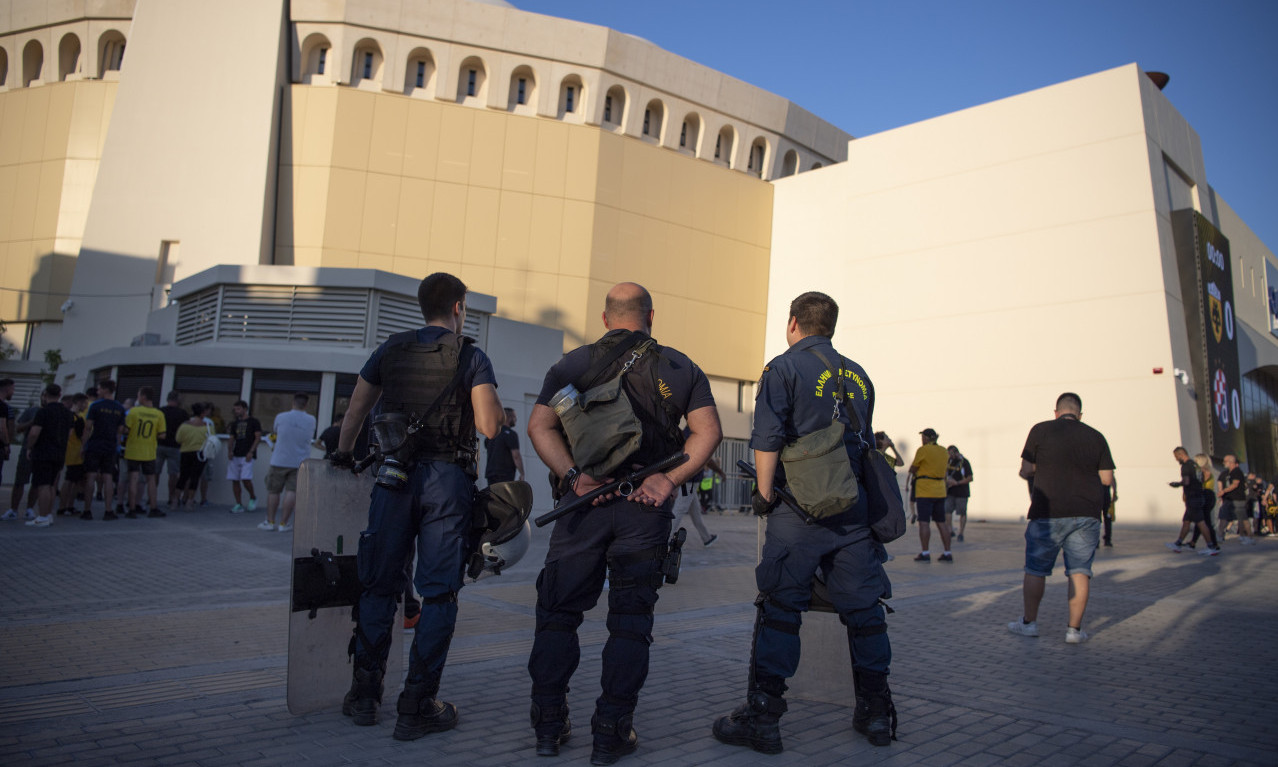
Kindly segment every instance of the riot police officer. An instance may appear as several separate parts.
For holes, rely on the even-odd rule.
[[[592,719],[592,765],[612,764],[637,746],[631,718],[648,671],[653,616],[671,529],[673,492],[708,461],[722,434],[707,377],[688,357],[671,348],[656,346],[650,334],[654,315],[650,294],[636,283],[619,283],[609,291],[602,317],[607,333],[595,343],[571,351],[548,372],[526,429],[538,454],[559,480],[559,488],[569,498],[588,493],[610,480],[683,451],[689,460],[666,472],[649,475],[628,497],[611,496],[596,505],[570,513],[556,521],[544,567],[537,580],[536,633],[528,667],[533,682],[531,715],[539,755],[554,756],[571,731],[565,694],[580,657],[577,632],[585,612],[596,605],[608,574],[608,639],[603,651],[602,688]],[[614,423],[600,424],[590,410],[565,403],[564,394],[588,399],[593,386],[604,389],[619,378],[622,395],[611,402],[628,401],[639,427],[632,433]],[[690,432],[685,444],[678,420],[685,416]]]
[[[393,335],[372,354],[360,373],[342,424],[335,464],[353,465],[351,452],[367,415],[380,398],[380,414],[373,420],[380,448],[387,455],[372,493],[368,524],[359,541],[358,568],[363,591],[357,606],[352,686],[343,703],[343,712],[359,726],[376,724],[398,595],[405,589],[405,565],[416,553],[415,587],[423,602],[411,649],[407,678],[397,706],[398,718],[393,736],[402,741],[453,728],[459,717],[455,706],[435,700],[455,624],[458,593],[472,545],[472,499],[475,489],[476,428],[490,438],[496,434],[504,417],[490,360],[460,333],[465,316],[466,285],[450,274],[434,273],[422,280],[417,294],[426,326]]]
[[[852,725],[876,746],[890,743],[894,714],[887,682],[891,654],[882,599],[890,596],[890,584],[881,564],[887,555],[868,528],[866,492],[858,474],[856,500],[833,508],[831,514],[809,523],[797,510],[779,502],[773,487],[786,447],[839,421],[850,472],[859,473],[861,451],[874,449],[872,422],[874,388],[862,367],[840,356],[830,344],[839,309],[828,295],[808,291],[792,301],[786,328],[788,350],[768,363],[761,375],[751,445],[755,452],[758,486],[753,498],[756,513],[768,514],[764,543],[756,574],[758,599],[746,703],[715,723],[712,734],[723,743],[749,746],[762,753],[776,753],[783,750],[778,721],[787,708],[784,694],[799,662],[801,614],[809,608],[814,574],[822,573],[832,605],[847,628],[857,701]],[[801,467],[790,463],[792,490]],[[846,392],[841,406],[836,405],[839,392]]]

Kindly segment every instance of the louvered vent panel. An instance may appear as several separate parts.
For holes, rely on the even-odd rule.
[[[368,290],[359,289],[325,288],[298,286],[294,297],[289,341],[350,344],[363,345],[368,308]]]
[[[225,285],[218,334],[218,340],[243,341],[283,341],[288,339],[289,328],[294,288],[290,286]]]
[[[176,345],[189,345],[213,340],[216,323],[220,288],[214,287],[185,298],[180,302],[176,338]]]
[[[486,325],[485,316],[477,312],[468,310],[465,317],[462,332],[463,335],[470,337],[475,340],[481,349],[486,345]]]
[[[420,307],[415,301],[409,299],[383,293],[379,293],[378,298],[378,312],[377,333],[375,341],[379,346],[392,334],[421,327],[423,323]]]

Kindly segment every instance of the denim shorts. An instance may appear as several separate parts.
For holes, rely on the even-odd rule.
[[[1025,572],[1030,575],[1046,577],[1051,575],[1058,555],[1063,549],[1066,575],[1079,574],[1092,575],[1091,565],[1099,542],[1100,532],[1100,519],[1088,517],[1066,517],[1030,520],[1025,533],[1026,545]]]

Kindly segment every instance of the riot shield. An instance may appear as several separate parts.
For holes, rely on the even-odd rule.
[[[320,710],[338,711],[351,682],[352,668],[347,654],[354,627],[351,610],[361,591],[356,568],[356,555],[361,531],[366,527],[373,478],[366,473],[358,476],[316,458],[303,461],[298,474],[293,543],[292,588],[290,602],[287,696],[288,710],[296,716]],[[395,617],[385,679],[387,688],[384,700],[395,700],[392,687],[402,679],[402,606]]]

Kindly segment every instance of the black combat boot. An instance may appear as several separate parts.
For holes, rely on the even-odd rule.
[[[557,706],[541,706],[534,702],[531,706],[530,719],[536,735],[536,752],[538,756],[558,756],[560,746],[571,738],[571,724],[568,707],[565,703]]]
[[[749,746],[756,751],[766,754],[777,754],[783,750],[779,727],[779,718],[788,708],[784,698],[753,689],[748,695],[746,703],[736,709],[732,713],[717,720],[713,728],[715,738],[726,744]]]
[[[398,717],[393,734],[394,739],[404,741],[414,740],[431,733],[447,731],[455,727],[458,721],[458,711],[454,705],[436,700],[434,696],[437,692],[438,685],[427,682],[413,682],[406,685],[398,700],[397,707]]]
[[[853,729],[866,736],[870,743],[875,746],[888,746],[892,740],[896,739],[896,713],[887,682],[887,674],[859,670],[854,668],[854,683],[856,702],[853,719]]]
[[[613,721],[601,720],[597,713],[591,720],[593,739],[593,747],[591,757],[591,765],[613,765],[623,756],[634,752],[637,747],[637,734],[632,727],[633,715],[627,714]]]
[[[383,696],[382,672],[378,670],[369,670],[356,665],[354,669],[352,685],[343,702],[342,713],[351,718],[356,725],[371,726],[377,724],[377,713]]]

